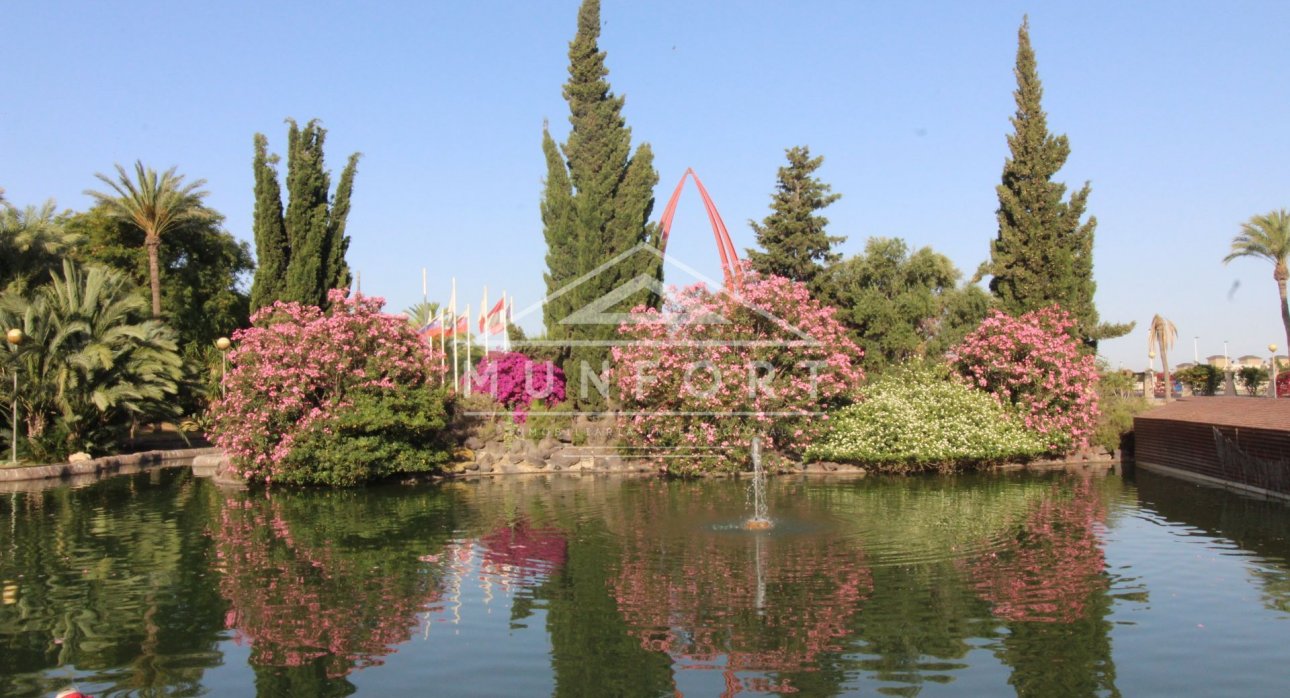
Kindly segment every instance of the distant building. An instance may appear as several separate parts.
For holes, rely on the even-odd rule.
[[[1206,362],[1210,365],[1220,369],[1224,369],[1228,368],[1229,362],[1228,358],[1223,355],[1213,355],[1206,357]]]
[[[1174,371],[1181,371],[1192,367],[1196,365],[1195,363],[1191,362],[1184,362],[1174,366]]]
[[[1236,367],[1263,367],[1267,364],[1262,357],[1254,355],[1245,355],[1238,358],[1236,362]]]

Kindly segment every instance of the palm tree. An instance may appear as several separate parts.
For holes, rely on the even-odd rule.
[[[126,428],[134,421],[177,417],[176,397],[184,374],[173,331],[165,323],[148,317],[146,301],[137,293],[137,287],[123,273],[100,266],[82,268],[65,259],[61,274],[28,297],[12,292],[0,294],[0,326],[21,328],[31,338],[14,353],[4,352],[3,373],[18,369],[23,381],[18,395],[29,443],[36,456],[52,457],[79,450],[101,453],[111,450]],[[0,400],[12,400],[6,385],[0,385]]]
[[[134,225],[144,233],[149,267],[153,318],[161,318],[161,294],[159,252],[162,236],[182,224],[192,221],[210,219],[214,214],[204,207],[201,201],[208,193],[199,189],[206,181],[200,179],[184,185],[182,175],[177,175],[174,166],[160,175],[136,160],[134,181],[120,164],[116,165],[118,177],[115,181],[100,173],[96,173],[96,177],[111,187],[115,196],[91,190],[85,192],[107,207],[113,216]]]
[[[432,321],[437,317],[440,305],[436,302],[422,301],[406,308],[403,313],[408,319],[409,323],[415,328],[419,329]]]
[[[1167,356],[1167,351],[1174,346],[1177,336],[1176,326],[1171,322],[1157,314],[1153,318],[1149,330],[1148,348],[1150,352],[1158,348],[1161,356],[1164,377],[1165,393],[1165,402],[1170,401],[1171,387],[1171,381]]]
[[[81,236],[67,231],[57,217],[55,203],[51,200],[38,207],[29,206],[21,210],[0,201],[0,288],[12,288],[18,291],[48,282],[51,274],[56,271],[64,257],[82,242]]]
[[[1273,277],[1278,286],[1282,322],[1286,332],[1287,346],[1290,346],[1290,305],[1287,300],[1287,280],[1290,276],[1290,270],[1287,266],[1287,258],[1290,254],[1290,214],[1284,208],[1267,214],[1254,216],[1241,226],[1241,232],[1233,239],[1231,251],[1223,260],[1225,264],[1239,257],[1259,257],[1272,262],[1274,266]]]

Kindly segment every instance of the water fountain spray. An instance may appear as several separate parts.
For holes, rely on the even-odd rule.
[[[753,436],[751,443],[751,457],[753,464],[753,478],[751,487],[753,496],[753,516],[745,522],[744,527],[750,530],[760,530],[772,528],[773,524],[768,515],[768,507],[765,496],[766,478],[761,459],[760,436]]]

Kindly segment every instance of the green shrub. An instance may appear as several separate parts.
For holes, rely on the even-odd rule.
[[[148,304],[125,275],[99,266],[80,267],[66,260],[61,272],[26,296],[13,289],[0,295],[0,327],[22,329],[28,338],[14,351],[4,351],[0,361],[0,401],[7,406],[12,402],[13,371],[17,370],[21,449],[27,458],[40,462],[59,462],[72,452],[87,451],[96,455],[115,452],[134,424],[167,420],[179,416],[175,406],[183,375],[173,331],[160,321],[151,318]],[[7,437],[12,427],[8,409],[2,411],[3,434]]]
[[[395,386],[381,389],[359,389],[347,395],[351,405],[311,424],[299,438],[274,480],[287,484],[308,485],[350,486],[400,473],[420,473],[434,471],[448,460],[451,446],[445,432],[448,420],[444,390],[440,388],[428,389],[423,386]]]
[[[946,470],[1033,458],[1046,453],[1045,439],[1022,426],[1018,417],[997,403],[988,393],[977,391],[950,377],[946,367],[921,365],[891,370],[864,391],[864,400],[832,414],[826,435],[807,451],[807,459],[855,462],[886,471]]]
[[[1171,376],[1189,387],[1194,395],[1213,396],[1223,380],[1222,372],[1214,366],[1206,364],[1192,366],[1178,371]]]
[[[1244,366],[1237,372],[1237,377],[1241,385],[1251,397],[1260,395],[1260,387],[1267,384],[1269,377],[1269,372],[1265,368],[1254,366]]]
[[[1104,370],[1099,383],[1099,395],[1100,412],[1091,443],[1111,451],[1119,449],[1123,435],[1133,430],[1133,417],[1150,406],[1146,399],[1135,394],[1135,379],[1132,373]]]
[[[542,407],[537,411],[528,415],[524,428],[528,438],[534,441],[538,441],[548,436],[557,437],[563,432],[569,432],[571,439],[574,419],[574,408],[572,402],[566,402],[550,407]]]

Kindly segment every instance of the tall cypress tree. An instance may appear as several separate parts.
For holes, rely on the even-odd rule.
[[[254,136],[255,154],[253,162],[255,185],[255,200],[253,220],[253,230],[258,264],[255,273],[250,296],[250,308],[252,312],[272,303],[283,296],[285,289],[284,279],[290,251],[283,218],[283,211],[276,167],[278,156],[267,154],[267,138],[260,133]]]
[[[991,275],[990,288],[1004,311],[1017,315],[1056,303],[1074,316],[1080,336],[1092,346],[1097,340],[1126,334],[1132,325],[1100,325],[1093,299],[1096,286],[1092,276],[1092,254],[1096,217],[1082,221],[1091,187],[1087,182],[1065,202],[1066,185],[1052,180],[1071,152],[1067,136],[1050,134],[1041,102],[1043,92],[1025,18],[1020,28],[1015,71],[1018,86],[1014,93],[1017,109],[1011,120],[1015,132],[1007,137],[1011,156],[1006,161],[998,190],[998,236],[991,246],[991,258],[982,271]]]
[[[569,47],[569,79],[562,90],[570,108],[571,133],[561,149],[544,128],[543,148],[548,170],[542,205],[544,232],[548,246],[546,283],[549,296],[560,292],[567,284],[641,243],[658,245],[659,231],[648,220],[654,203],[653,190],[658,180],[648,143],[631,152],[631,132],[621,114],[624,98],[614,95],[606,78],[605,53],[599,49],[600,1],[584,0],[579,11],[577,32]],[[562,324],[570,314],[640,276],[661,277],[657,256],[640,253],[586,280],[549,302],[543,312],[548,338],[573,340],[562,358],[569,378],[579,385],[582,362],[599,374],[608,354],[607,346],[593,344],[613,337],[617,327],[612,324]],[[621,300],[616,309],[626,310],[637,303],[659,304],[661,298],[640,289]],[[599,393],[592,390],[583,406],[599,406]]]
[[[284,210],[274,164],[277,158],[265,156],[266,140],[262,134],[256,134],[256,194],[255,233],[260,264],[252,294],[252,310],[277,300],[295,301],[311,305],[324,305],[328,289],[349,286],[350,272],[344,258],[349,240],[344,232],[359,154],[351,155],[340,179],[334,199],[330,195],[330,174],[325,170],[323,149],[326,133],[317,120],[310,120],[302,130],[294,120],[288,119],[287,184],[288,202]]]
[[[546,256],[547,272],[543,275],[549,296],[562,289],[576,277],[578,266],[574,258],[573,191],[565,162],[558,146],[544,124],[542,146],[547,168],[547,173],[541,207],[541,214],[548,251]],[[548,298],[543,308],[544,321],[549,339],[560,339],[565,337],[565,326],[559,324],[574,308],[570,293]]]
[[[832,245],[844,241],[846,237],[830,236],[825,231],[829,219],[817,213],[842,196],[831,192],[831,187],[817,178],[814,173],[823,163],[823,156],[811,157],[808,147],[798,146],[786,150],[788,165],[778,168],[778,181],[772,199],[772,212],[760,223],[749,221],[764,252],[752,249],[747,250],[752,269],[764,274],[774,274],[805,283],[818,295],[824,278],[820,276],[825,266],[841,259],[841,255],[832,252]]]

